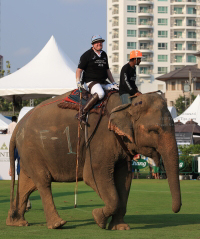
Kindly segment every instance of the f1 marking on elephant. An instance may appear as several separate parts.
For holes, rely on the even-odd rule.
[[[68,140],[68,145],[69,153],[66,154],[76,154],[76,153],[72,151],[72,148],[70,138],[69,130],[69,126],[67,126],[64,131],[63,133],[65,134],[66,132],[67,142]]]

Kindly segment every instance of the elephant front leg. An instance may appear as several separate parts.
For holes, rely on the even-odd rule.
[[[128,169],[126,160],[125,162],[115,167],[114,178],[114,180],[118,195],[119,195],[119,199],[120,203],[119,204],[119,208],[116,213],[112,216],[112,219],[109,225],[108,229],[113,230],[129,230],[130,228],[128,224],[124,222],[124,217],[126,213],[126,210],[128,198],[129,193],[132,179],[131,174],[132,173],[130,169]]]
[[[94,218],[95,221],[100,228],[105,229],[107,224],[107,221],[109,217],[115,214],[119,207],[119,199],[116,188],[115,187],[114,181],[113,174],[114,165],[109,168],[105,168],[105,164],[98,165],[94,163],[93,165],[89,165],[87,162],[84,167],[84,179],[85,183],[94,189],[103,201],[104,201],[105,205],[103,208],[98,208],[93,210],[92,214]]]

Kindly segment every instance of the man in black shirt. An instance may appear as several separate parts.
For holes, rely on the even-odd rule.
[[[76,73],[76,80],[78,88],[82,87],[81,86],[81,74],[82,76],[82,83],[84,84],[84,88],[92,94],[88,101],[83,109],[82,115],[78,116],[81,121],[86,124],[86,115],[90,108],[97,103],[97,101],[103,98],[105,94],[103,89],[112,89],[110,88],[119,89],[113,78],[109,68],[107,56],[106,52],[102,51],[104,39],[99,35],[93,36],[91,41],[92,47],[81,56]],[[107,77],[111,83],[110,85],[106,81]]]
[[[136,79],[136,68],[135,66],[140,64],[142,56],[142,54],[140,51],[136,50],[135,50],[130,53],[130,58],[129,62],[122,67],[120,75],[120,79],[119,92],[122,103],[123,104],[131,103],[131,99],[129,97],[133,95],[137,96],[141,94],[141,92],[139,92],[137,87],[135,83]]]

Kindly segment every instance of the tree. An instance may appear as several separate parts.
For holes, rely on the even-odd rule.
[[[178,115],[182,114],[189,106],[189,101],[190,101],[188,97],[183,96],[179,96],[175,101],[175,105]],[[192,95],[192,102],[195,100],[196,96],[195,97],[193,93]]]
[[[11,66],[9,61],[6,61],[7,65],[6,64],[7,71],[7,75],[11,74],[10,70]]]

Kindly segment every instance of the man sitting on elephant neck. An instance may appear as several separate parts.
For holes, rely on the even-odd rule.
[[[81,56],[76,73],[76,80],[79,90],[81,86],[81,74],[82,78],[83,87],[92,94],[86,103],[86,104],[82,110],[82,113],[77,118],[85,124],[86,124],[86,115],[89,111],[97,102],[99,100],[103,99],[105,95],[104,89],[108,90],[111,89],[117,89],[118,91],[118,86],[115,82],[109,68],[107,56],[106,52],[102,51],[104,39],[99,35],[94,35],[91,40],[92,47]],[[110,84],[106,81],[107,77],[111,83]]]
[[[131,96],[138,96],[143,93],[138,91],[138,89],[135,83],[136,79],[136,68],[135,66],[140,64],[142,56],[142,54],[139,50],[135,50],[130,52],[130,59],[128,63],[123,66],[120,73],[120,79],[119,92],[122,103],[123,104],[131,103],[130,95]]]

